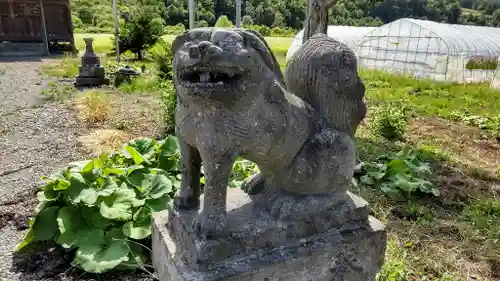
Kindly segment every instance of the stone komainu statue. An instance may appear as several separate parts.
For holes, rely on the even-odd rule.
[[[250,179],[244,187],[256,202],[267,208],[276,219],[289,220],[301,220],[318,229],[347,220],[349,215],[341,211],[349,208],[339,208],[349,200],[347,192],[355,166],[355,148],[352,136],[366,112],[363,98],[365,89],[357,73],[356,56],[347,46],[320,34],[315,36],[299,49],[289,62],[284,80],[277,60],[263,38],[253,31],[240,29],[192,29],[176,39],[171,47],[174,55],[173,70],[177,93],[176,130],[180,142],[183,170],[180,195],[177,201],[177,208],[198,208],[201,190],[199,180],[200,167],[203,161],[205,180],[203,208],[194,223],[196,231],[203,236],[215,236],[224,233],[227,221],[226,206],[227,185],[231,168],[237,155],[257,163],[261,172]]]

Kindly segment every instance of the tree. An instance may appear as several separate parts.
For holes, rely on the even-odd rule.
[[[242,20],[242,24],[243,26],[247,26],[254,25],[254,22],[251,16],[247,15],[243,16]]]
[[[219,17],[215,25],[215,27],[230,28],[234,27],[234,24],[229,20],[227,16],[223,15]]]
[[[160,15],[156,11],[155,7],[147,5],[145,6],[140,6],[133,8],[130,12],[129,18],[121,29],[122,33],[120,36],[120,54],[128,50],[129,50],[136,54],[137,59],[142,60],[142,51],[154,45],[163,33],[163,21]]]
[[[277,11],[274,16],[274,20],[272,26],[275,27],[284,27],[285,25],[285,20],[283,15],[278,11]]]

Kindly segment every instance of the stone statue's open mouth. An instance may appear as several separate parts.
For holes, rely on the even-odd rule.
[[[217,86],[215,85],[228,86],[233,85],[240,81],[242,77],[241,72],[229,69],[223,70],[217,70],[205,68],[191,68],[179,72],[179,77],[182,83],[186,85],[197,86]]]

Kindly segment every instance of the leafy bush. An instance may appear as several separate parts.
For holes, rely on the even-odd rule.
[[[160,38],[156,44],[148,51],[151,57],[155,63],[157,70],[157,75],[162,79],[172,79],[172,64],[173,56],[171,50],[171,44],[164,40],[165,39]]]
[[[218,18],[216,24],[215,22],[215,27],[226,28],[233,28],[234,26],[234,24],[230,21],[228,17],[224,15],[223,15]]]
[[[178,25],[168,25],[164,27],[164,33],[167,34],[175,35],[179,35],[184,33],[186,29],[184,25],[181,23],[176,24]]]
[[[38,193],[39,206],[37,216],[29,223],[30,229],[16,249],[17,252],[33,242],[52,240],[65,248],[76,250],[73,263],[88,272],[97,273],[108,271],[119,266],[125,266],[129,268],[140,266],[147,261],[148,255],[140,246],[151,233],[151,213],[167,209],[180,183],[179,168],[179,153],[177,141],[174,137],[169,137],[161,142],[145,138],[133,140],[126,144],[121,153],[103,154],[92,160],[71,163],[65,168],[51,176],[42,178],[47,182]]]
[[[156,11],[155,7],[144,5],[146,6],[137,7],[131,10],[127,20],[125,21],[124,25],[121,29],[120,41],[119,42],[120,54],[129,50],[136,54],[138,60],[142,60],[142,51],[154,45],[163,34],[163,19],[154,11]]]
[[[450,113],[450,117],[452,120],[461,122],[470,126],[474,126],[479,128],[485,131],[491,132],[495,134],[500,134],[500,115],[492,117],[476,115],[470,114],[467,109],[464,109],[460,111],[453,111]]]
[[[166,134],[173,134],[175,131],[175,121],[176,99],[176,94],[174,85],[172,81],[166,80],[161,82],[159,86],[161,94],[161,99],[163,107],[163,115],[165,130],[164,128]]]
[[[271,28],[267,26],[263,25],[256,25],[250,24],[247,22],[242,22],[243,27],[246,28],[254,30],[258,32],[263,36],[268,37],[291,37],[295,36],[296,32],[297,31],[293,29],[288,27],[281,28],[283,27],[275,27]]]
[[[493,70],[497,69],[497,64],[498,62],[497,57],[473,57],[467,62],[466,67],[466,69],[469,70],[479,69],[484,70]]]
[[[205,20],[201,20],[196,22],[196,27],[209,27],[209,23]]]
[[[402,139],[406,130],[408,121],[404,109],[391,105],[383,105],[375,110],[374,117],[372,121],[374,132],[376,132],[387,139],[393,141]]]
[[[362,184],[378,188],[387,196],[395,200],[402,200],[406,197],[419,193],[428,194],[439,196],[439,191],[427,178],[432,175],[429,164],[421,161],[418,156],[417,152],[406,148],[395,154],[385,155],[378,158],[373,162],[361,163],[357,165],[355,175],[356,182],[361,182]]]
[[[254,21],[252,17],[249,15],[244,15],[242,19],[242,25],[245,26],[254,25]]]

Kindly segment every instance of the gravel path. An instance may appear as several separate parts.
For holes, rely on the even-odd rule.
[[[40,61],[20,61],[16,62],[0,62],[0,194],[0,279],[12,281],[21,280],[34,280],[38,276],[25,276],[20,273],[12,273],[12,249],[20,240],[27,225],[27,218],[32,215],[36,204],[35,192],[40,183],[40,176],[50,174],[57,168],[68,162],[81,157],[77,149],[76,134],[79,129],[72,113],[62,105],[54,103],[44,103],[41,99],[40,92],[45,85],[39,73]]]
[[[87,130],[80,126],[70,108],[68,103],[44,102],[41,98],[40,92],[46,84],[39,73],[40,61],[28,61],[6,62],[0,61],[0,280],[4,281],[39,280],[68,280],[68,272],[76,270],[71,269],[62,274],[54,272],[62,270],[57,267],[68,267],[65,260],[66,256],[61,253],[46,254],[45,250],[38,251],[35,256],[30,258],[21,266],[24,272],[19,272],[19,265],[14,270],[12,250],[21,239],[27,227],[27,219],[32,216],[36,205],[36,190],[40,184],[40,175],[49,175],[57,169],[72,161],[85,158],[78,149],[76,137]],[[107,280],[124,280],[117,276]],[[78,274],[75,279],[82,277],[78,271],[72,274]],[[147,280],[140,278],[135,278],[132,280]]]

